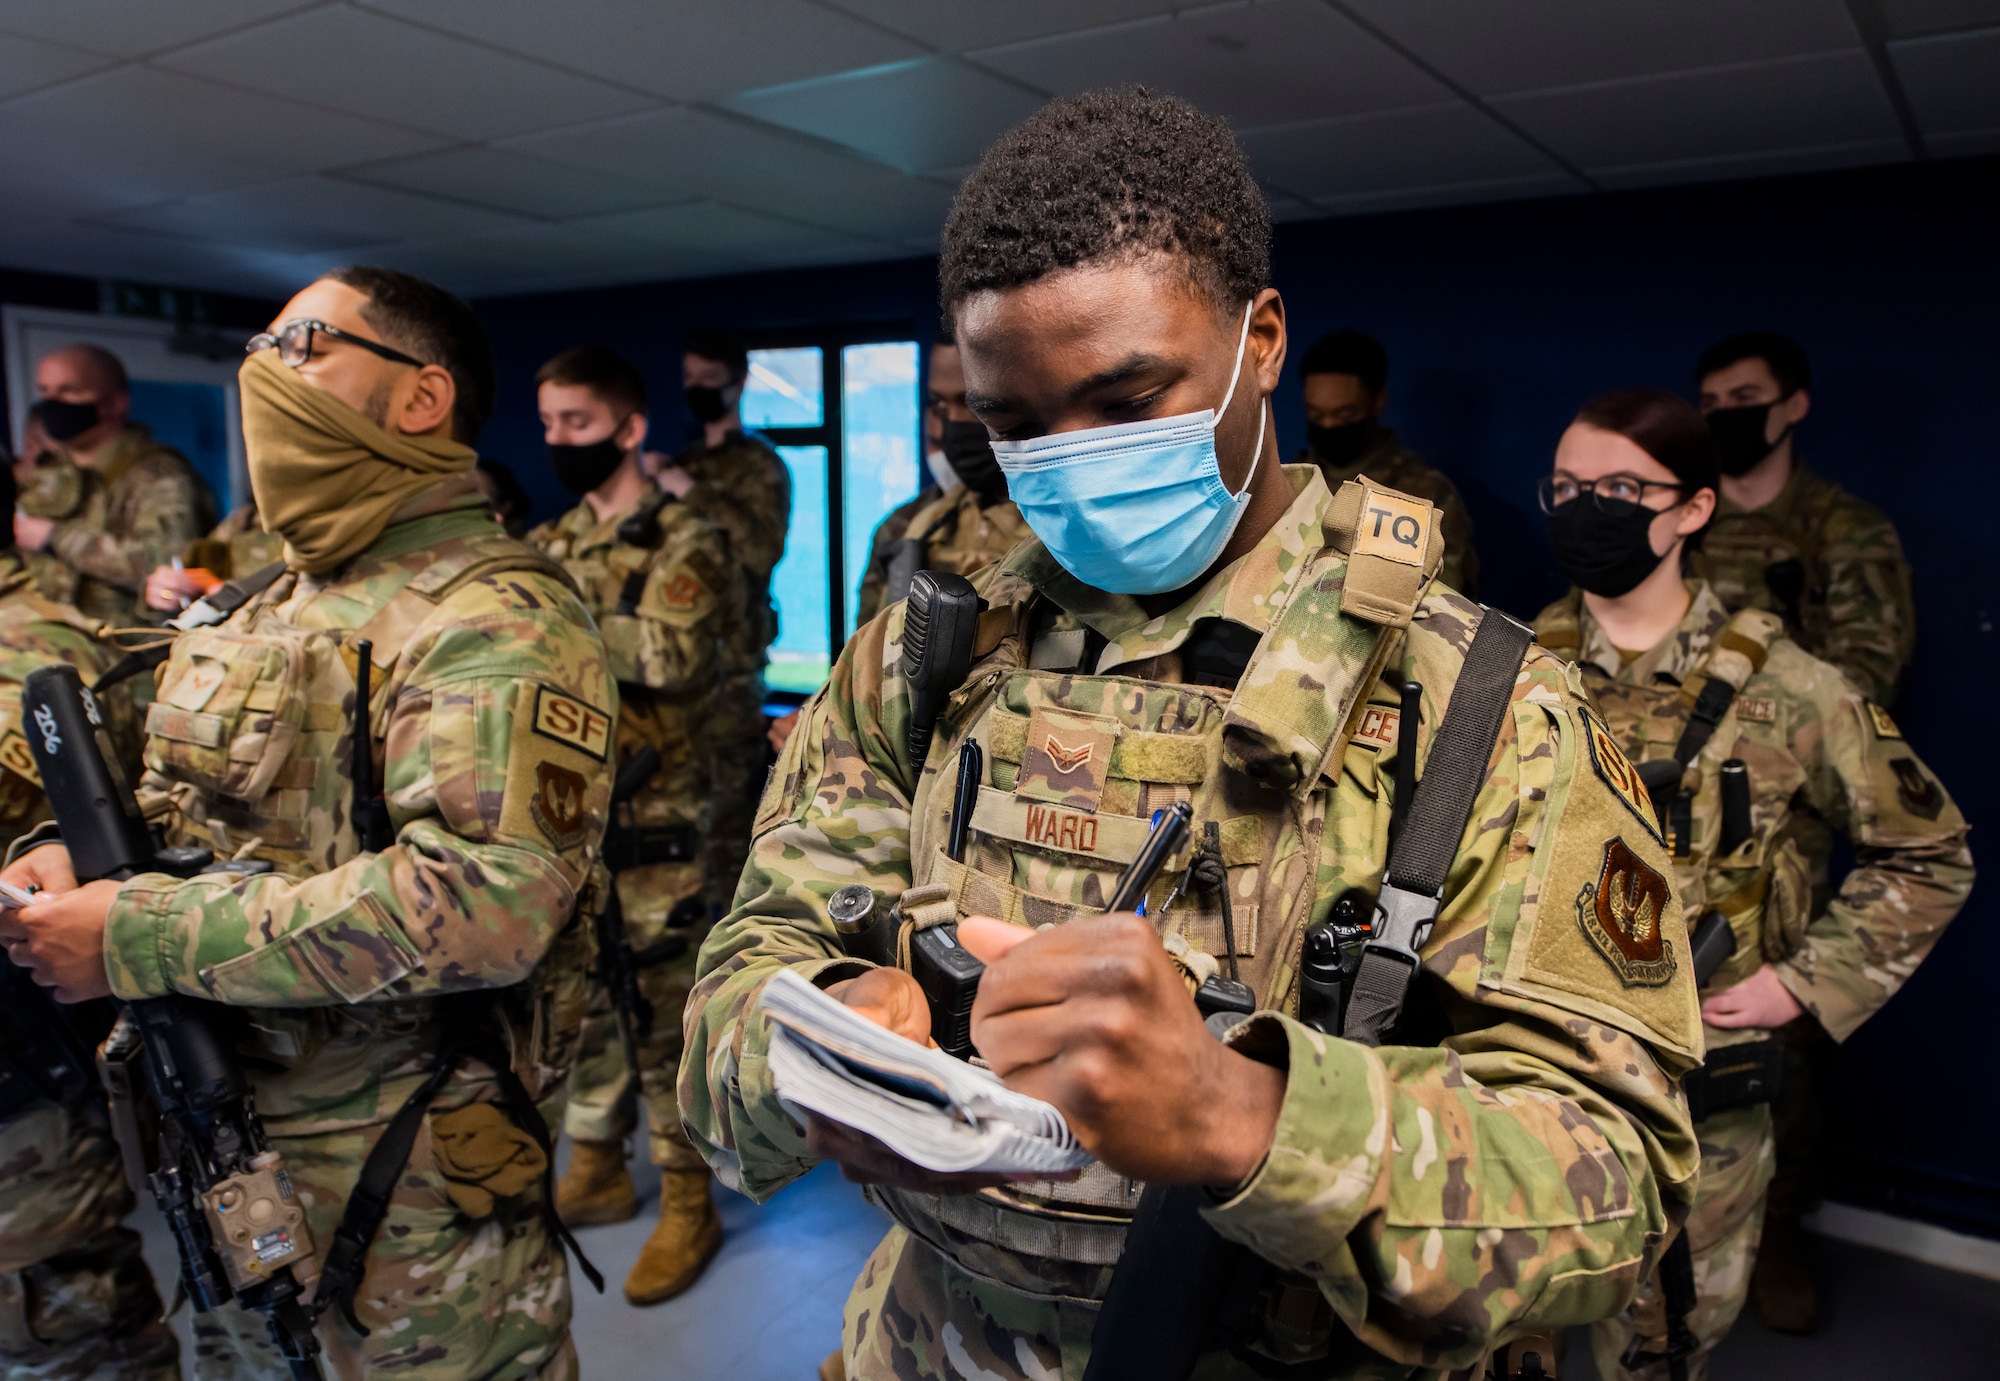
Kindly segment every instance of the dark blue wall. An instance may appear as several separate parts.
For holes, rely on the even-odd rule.
[[[1643,383],[1690,390],[1690,364],[1706,342],[1737,329],[1774,328],[1796,336],[1812,354],[1818,386],[1799,446],[1813,465],[1890,512],[1912,556],[1920,607],[1919,650],[1896,716],[1979,828],[2000,817],[2000,752],[1980,707],[2000,692],[1994,633],[2000,435],[1995,386],[2000,376],[2000,268],[1993,243],[2000,159],[1289,225],[1276,234],[1275,280],[1287,299],[1296,352],[1322,331],[1353,324],[1381,336],[1392,355],[1390,420],[1465,489],[1479,531],[1483,598],[1525,616],[1560,592],[1530,488],[1579,402],[1608,387]],[[1828,1091],[1828,1151],[1838,1195],[2000,1236],[2000,1167],[1991,1150],[2000,1112],[2000,1033],[1990,1020],[2000,965],[1991,888],[1977,897],[1903,994],[1838,1053]],[[907,262],[482,302],[500,354],[504,400],[485,449],[516,464],[550,510],[559,498],[541,474],[529,381],[538,362],[565,346],[596,339],[632,352],[668,403],[675,389],[679,331],[694,324],[759,328],[827,322],[898,320],[923,333],[936,320],[931,263]],[[1276,397],[1286,451],[1303,444],[1296,377]]]

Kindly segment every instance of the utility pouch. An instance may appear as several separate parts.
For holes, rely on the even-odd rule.
[[[1769,1038],[1759,1041],[1723,1047],[1710,1052],[1703,1066],[1685,1076],[1683,1084],[1693,1122],[1700,1123],[1715,1114],[1773,1101],[1779,1093],[1782,1075],[1782,1049],[1777,1039]]]

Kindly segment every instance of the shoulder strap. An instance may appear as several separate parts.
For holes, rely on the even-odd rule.
[[[372,645],[371,661],[377,668],[393,667],[410,638],[435,607],[457,590],[476,579],[508,571],[533,571],[550,577],[575,593],[575,582],[558,562],[540,551],[502,533],[474,538],[427,565],[366,622],[352,632],[352,642],[369,641]]]
[[[1681,700],[1688,710],[1688,720],[1673,753],[1674,760],[1684,768],[1699,755],[1744,684],[1765,665],[1771,643],[1783,633],[1782,619],[1768,611],[1750,608],[1734,614],[1717,635],[1701,665],[1682,683]]]
[[[1394,839],[1373,925],[1349,1001],[1343,1036],[1363,1044],[1378,1045],[1396,1021],[1419,962],[1418,954],[1441,908],[1444,884],[1466,828],[1525,655],[1533,639],[1529,629],[1496,610],[1487,607],[1463,663],[1400,835]]]

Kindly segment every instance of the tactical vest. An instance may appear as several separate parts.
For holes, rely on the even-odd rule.
[[[183,632],[158,677],[158,697],[147,710],[141,806],[172,843],[212,849],[218,859],[266,860],[282,875],[299,881],[339,867],[361,852],[353,818],[352,735],[357,732],[356,677],[361,642],[371,643],[371,700],[364,720],[380,772],[381,736],[396,668],[406,646],[450,595],[473,580],[509,571],[537,571],[569,584],[560,565],[502,534],[469,538],[419,570],[372,616],[355,628],[308,629],[289,624],[277,612],[296,587],[296,575],[284,574],[224,624]],[[586,927],[569,925],[531,981],[501,992],[502,1015],[520,1077],[540,1097],[566,1074],[573,1032],[583,1013]],[[339,992],[343,1006],[257,1010],[250,1025],[251,1053],[285,1067],[304,1063],[329,1044],[386,1039],[416,1055],[426,1048],[437,1001],[431,998],[364,1002],[381,983],[371,980],[371,991]],[[260,1111],[273,1120],[293,1111],[284,1092],[259,1092]],[[363,555],[342,582],[359,581],[377,573],[375,560]],[[203,976],[227,1002],[226,978],[213,969]]]
[[[1442,558],[1436,515],[1423,501],[1350,481],[1332,498],[1323,521],[1323,541],[1230,688],[1091,674],[1088,635],[1038,632],[1038,595],[1026,579],[1006,574],[988,583],[978,658],[941,718],[910,807],[912,887],[899,903],[905,920],[918,926],[980,913],[1035,927],[1099,913],[1147,834],[1151,813],[1181,801],[1193,805],[1196,839],[1210,820],[1219,823],[1239,973],[1265,1009],[1294,1010],[1300,936],[1317,907],[1318,862],[1331,792],[1363,708]],[[946,1197],[878,1186],[871,1191],[903,1226],[975,1276],[1035,1298],[1102,1302],[1143,1186],[1095,1163],[1074,1183],[1035,1182]],[[1225,955],[1220,904],[1213,896],[1182,894],[1167,902],[1186,860],[1171,861],[1149,894],[1148,914],[1193,981]],[[983,748],[984,771],[961,862],[946,853],[957,756],[967,740]],[[1427,545],[1417,560],[1366,530],[1385,505],[1400,513],[1429,513]],[[1329,620],[1338,625],[1331,657],[1306,665],[1296,653],[1302,631],[1324,643]]]

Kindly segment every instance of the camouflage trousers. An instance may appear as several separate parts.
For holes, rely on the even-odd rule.
[[[473,1221],[453,1203],[435,1166],[428,1124],[420,1133],[371,1247],[355,1310],[370,1335],[360,1338],[335,1309],[320,1317],[318,1331],[331,1374],[353,1379],[378,1373],[431,1381],[571,1381],[578,1371],[568,1332],[572,1303],[563,1247],[549,1235],[540,1207],[540,1183],[515,1198],[499,1200],[493,1215]],[[330,1244],[368,1151],[385,1129],[377,1124],[352,1131],[273,1138],[308,1209],[309,1225],[322,1254]],[[197,1375],[206,1381],[287,1381],[290,1375],[262,1319],[232,1304],[195,1318]]]
[[[713,820],[709,846],[711,901],[725,909],[730,905],[749,854],[751,831],[768,774],[771,753],[765,737],[766,721],[761,710],[763,691],[761,673],[727,675],[721,682],[708,728],[714,743],[713,778]]]
[[[1771,1109],[1766,1104],[1715,1113],[1697,1127],[1702,1153],[1698,1194],[1685,1227],[1692,1254],[1697,1303],[1687,1320],[1701,1346],[1687,1361],[1688,1381],[1700,1381],[1707,1376],[1709,1356],[1731,1329],[1745,1302],[1763,1223],[1764,1202],[1775,1164]],[[1634,1372],[1617,1365],[1634,1335],[1646,1338],[1649,1350],[1658,1348],[1666,1336],[1664,1306],[1656,1279],[1647,1283],[1622,1315],[1592,1326],[1592,1347],[1599,1374],[1609,1381],[1665,1381],[1669,1370],[1663,1361]]]
[[[0,1125],[0,1379],[17,1381],[173,1381],[180,1376],[178,1339],[161,1317],[164,1308],[141,1253],[139,1234],[118,1225],[134,1204],[101,1107],[40,1104]]]
[[[576,1062],[571,1072],[564,1130],[576,1141],[621,1142],[636,1132],[639,1100],[646,1108],[649,1156],[653,1164],[672,1170],[706,1170],[706,1165],[690,1144],[681,1123],[676,1085],[684,1043],[682,1017],[694,979],[698,935],[688,954],[672,962],[642,967],[637,983],[654,1012],[650,1037],[635,1040],[640,1068],[636,1078],[628,1062],[609,991],[593,980]]]

